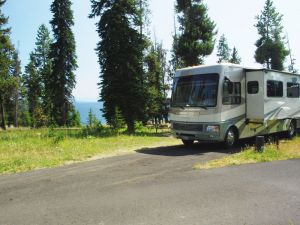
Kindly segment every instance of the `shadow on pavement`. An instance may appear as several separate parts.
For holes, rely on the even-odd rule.
[[[232,154],[241,151],[245,146],[246,145],[242,143],[238,144],[238,146],[234,148],[228,149],[225,148],[223,143],[196,143],[190,147],[187,147],[182,144],[183,145],[172,146],[153,148],[145,148],[137,150],[136,152],[144,154],[156,155],[167,156],[172,156],[176,157],[177,156],[198,155],[202,155],[209,152],[215,152],[227,154]]]
[[[145,148],[137,150],[136,152],[144,154],[156,155],[167,156],[179,156],[198,155],[202,155],[206,153],[213,152],[228,154],[232,154],[237,153],[250,146],[255,146],[255,136],[250,138],[240,140],[236,147],[230,149],[226,149],[223,143],[202,143],[204,142],[196,143],[189,147],[182,145],[162,147],[152,148]],[[273,144],[275,139],[284,140],[284,134],[278,133],[277,134],[267,135],[265,137],[265,142],[273,142]],[[299,128],[297,136],[300,136],[300,130]]]

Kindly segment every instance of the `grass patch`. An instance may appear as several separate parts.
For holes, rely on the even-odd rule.
[[[264,152],[260,153],[255,151],[254,147],[248,147],[240,152],[223,158],[210,161],[203,163],[197,164],[193,167],[196,169],[207,169],[224,167],[229,166],[234,166],[244,164],[275,161],[276,160],[285,160],[297,158],[300,158],[300,136],[291,140],[284,140],[280,141],[279,148],[274,144],[269,144],[265,146]]]
[[[124,133],[117,133],[104,128],[103,132],[94,135],[82,129],[50,129],[16,130],[0,131],[0,174],[22,172],[34,169],[54,167],[74,162],[87,160],[93,158],[98,158],[123,154],[133,152],[138,149],[145,148],[180,144],[177,139],[169,137],[169,131],[165,129],[161,130],[157,133],[152,129],[144,128],[135,135],[128,135]]]

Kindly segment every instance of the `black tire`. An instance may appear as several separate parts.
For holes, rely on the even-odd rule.
[[[225,147],[228,149],[232,148],[236,145],[238,138],[236,130],[232,127],[230,128],[229,128],[226,134],[224,142],[225,143]]]
[[[288,130],[286,132],[286,136],[288,139],[292,139],[296,134],[296,126],[294,121],[291,121],[289,125]]]
[[[192,146],[194,142],[194,140],[184,140],[182,139],[183,144],[188,147]]]

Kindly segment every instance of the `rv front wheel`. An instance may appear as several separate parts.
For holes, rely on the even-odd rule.
[[[188,147],[192,146],[194,142],[194,140],[184,140],[182,139],[183,144]]]
[[[237,141],[237,137],[235,129],[232,126],[227,132],[225,138],[225,144],[226,148],[230,148],[234,146],[235,145]]]
[[[290,139],[294,137],[296,133],[296,129],[295,122],[293,121],[291,121],[286,134],[287,134],[286,137]]]

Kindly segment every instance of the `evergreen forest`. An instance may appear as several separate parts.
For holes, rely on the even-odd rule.
[[[102,112],[108,126],[113,129],[125,128],[128,133],[134,133],[138,124],[146,125],[148,123],[157,124],[168,121],[169,96],[172,88],[172,82],[176,69],[186,67],[205,64],[205,58],[210,55],[217,49],[217,63],[232,63],[239,64],[243,61],[239,55],[237,47],[229,44],[235,40],[227,40],[225,34],[220,35],[220,39],[216,41],[218,33],[217,25],[209,16],[208,6],[201,0],[174,0],[175,24],[173,36],[173,46],[169,53],[162,44],[153,39],[148,32],[151,20],[151,15],[149,11],[149,0],[91,0],[86,3],[90,5],[90,14],[85,16],[96,20],[95,29],[99,38],[95,49],[100,67],[98,83],[99,91],[98,101],[104,102]],[[12,43],[9,16],[4,14],[2,9],[7,0],[0,0],[0,127],[4,130],[10,127],[29,127],[33,128],[48,127],[80,127],[80,116],[74,105],[73,91],[76,86],[76,71],[78,67],[76,49],[76,43],[73,31],[75,21],[71,0],[53,0],[49,9],[53,15],[48,25],[42,23],[36,32],[35,48],[30,52],[28,64],[22,68],[17,47]],[[266,0],[264,8],[257,15],[253,15],[253,24],[257,29],[256,51],[249,55],[266,68],[278,70],[288,70],[293,73],[297,72],[293,59],[286,69],[285,62],[291,51],[286,43],[282,21],[283,15],[278,12],[272,0]],[[88,121],[88,126],[102,126],[95,116],[90,111]]]

